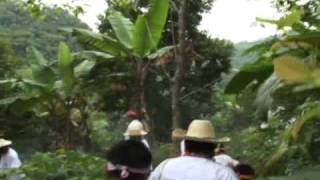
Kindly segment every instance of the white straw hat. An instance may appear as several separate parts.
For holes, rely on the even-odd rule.
[[[226,142],[230,140],[230,138],[216,138],[214,128],[212,124],[209,120],[193,120],[189,126],[186,134],[185,137],[186,140],[191,140],[195,141],[204,142],[215,143]]]
[[[0,148],[11,145],[13,143],[11,141],[3,139],[0,139]]]
[[[147,134],[147,133],[144,129],[143,124],[138,120],[133,120],[128,126],[128,127],[125,133],[123,134],[126,136],[142,136]]]

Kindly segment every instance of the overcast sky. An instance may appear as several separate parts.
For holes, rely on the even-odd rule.
[[[278,16],[277,12],[270,4],[269,0],[216,0],[213,5],[212,10],[208,13],[203,15],[203,20],[200,25],[198,29],[205,30],[213,37],[217,37],[226,39],[230,40],[234,42],[247,41],[252,41],[267,37],[276,33],[275,27],[268,26],[264,28],[254,22],[256,17],[274,18]],[[87,23],[91,28],[96,28],[97,20],[97,15],[102,14],[107,6],[104,0],[58,0],[52,1],[50,2],[59,3],[72,2],[83,5],[86,11],[86,13],[80,17],[83,21]]]

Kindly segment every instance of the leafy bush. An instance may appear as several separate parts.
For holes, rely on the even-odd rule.
[[[75,180],[93,180],[91,179],[99,180],[106,179],[103,175],[103,168],[106,161],[98,157],[74,151],[70,151],[58,150],[57,152],[51,153],[37,153],[32,156],[31,160],[26,163],[21,169],[4,172],[0,174],[0,179],[9,179],[13,176],[20,176],[27,180],[64,180],[68,179]]]

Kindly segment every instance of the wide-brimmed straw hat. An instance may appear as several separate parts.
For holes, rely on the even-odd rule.
[[[144,129],[143,124],[138,120],[133,120],[128,126],[128,127],[125,133],[123,134],[126,136],[142,136],[147,134],[147,133]]]
[[[201,142],[218,143],[226,142],[230,141],[230,138],[226,137],[222,138],[218,138],[215,136],[215,132],[214,127],[210,121],[208,120],[193,120],[189,126],[186,134],[184,138],[184,139],[189,140],[197,141]]]
[[[187,131],[183,129],[179,128],[177,128],[173,130],[171,136],[173,140],[179,140],[184,139],[185,136]]]
[[[0,148],[11,145],[13,143],[11,141],[3,139],[0,139]]]

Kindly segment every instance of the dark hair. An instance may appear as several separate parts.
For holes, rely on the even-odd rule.
[[[216,153],[217,154],[226,153],[224,145],[225,144],[219,143],[215,149]]]
[[[2,155],[6,154],[9,150],[9,147],[11,146],[3,146],[5,147],[1,147],[0,150],[0,155]]]
[[[190,140],[185,140],[185,148],[187,152],[198,154],[202,155],[208,158],[212,158],[212,157],[214,154],[214,150],[216,146],[216,144],[215,143],[201,142]]]
[[[129,140],[140,141],[142,140],[142,136],[129,136]]]
[[[152,160],[152,156],[150,151],[149,150],[142,142],[133,140],[123,140],[118,143],[112,147],[111,148],[107,153],[106,157],[107,157],[108,161],[115,165],[122,165],[131,168],[143,169],[150,168]],[[130,176],[125,179],[135,180],[146,179],[148,175],[149,174],[137,174],[130,172]],[[118,177],[119,179],[121,171],[119,170],[114,170],[114,171],[107,172],[108,176]]]
[[[240,175],[255,176],[255,171],[252,166],[251,166],[248,164],[241,163],[237,165],[236,165],[235,169],[234,167],[236,173]]]

